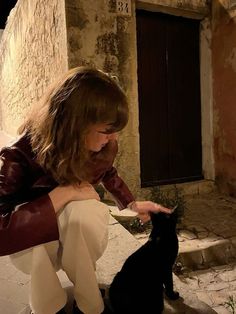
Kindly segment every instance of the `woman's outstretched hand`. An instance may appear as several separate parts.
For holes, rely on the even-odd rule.
[[[144,223],[148,222],[150,219],[150,214],[151,212],[155,213],[162,212],[169,214],[171,214],[172,210],[154,202],[150,201],[136,201],[131,204],[130,209],[136,212],[137,212],[139,219]]]

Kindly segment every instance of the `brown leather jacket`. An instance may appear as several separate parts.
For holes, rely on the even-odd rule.
[[[44,243],[59,239],[59,236],[56,215],[51,200],[47,194],[59,184],[50,175],[46,173],[36,161],[35,155],[32,150],[29,138],[25,135],[8,147],[4,147],[0,152],[0,256],[7,255]],[[127,207],[128,203],[134,200],[133,196],[124,182],[118,175],[116,169],[112,166],[117,152],[117,141],[112,141],[100,152],[95,154],[87,164],[88,168],[91,170],[92,178],[90,183],[95,184],[101,182],[104,186],[113,196],[117,204],[120,209]]]

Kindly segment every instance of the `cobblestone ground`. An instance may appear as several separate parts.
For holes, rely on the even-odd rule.
[[[196,295],[198,299],[207,304],[219,314],[236,313],[236,200],[219,194],[214,192],[214,193],[191,196],[186,197],[187,205],[183,221],[183,226],[179,233],[179,244],[178,271],[175,275],[175,285],[182,295],[187,296]],[[135,237],[143,243],[147,240],[147,235],[141,234],[136,234]]]
[[[178,275],[178,279],[177,287],[184,291],[188,291],[188,294],[195,293],[200,300],[207,304],[219,314],[235,313],[236,309],[236,264],[232,262],[232,264],[217,266],[202,270],[187,272],[181,275]]]

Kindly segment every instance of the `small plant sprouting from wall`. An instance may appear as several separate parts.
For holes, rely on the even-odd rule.
[[[225,305],[225,307],[229,309],[231,312],[231,313],[235,314],[236,312],[236,298],[235,300],[234,296],[230,295],[228,299],[228,301],[226,301],[224,305]]]

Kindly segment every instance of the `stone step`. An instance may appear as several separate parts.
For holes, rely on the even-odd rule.
[[[185,214],[187,218],[185,220],[187,222],[182,229],[178,231],[179,247],[179,252],[177,261],[182,268],[193,270],[206,269],[213,266],[224,265],[236,261],[236,225],[234,221],[222,222],[222,218],[216,215],[211,218],[211,221],[215,219],[214,225],[209,221],[209,217],[203,212],[203,208],[199,206],[195,211],[191,208],[188,209]],[[127,209],[120,212],[116,206],[111,206],[111,214],[120,222],[127,225],[135,219],[136,215],[131,211]],[[149,234],[141,233],[133,235],[142,245],[147,241]],[[225,213],[229,215],[231,208],[225,208]],[[197,209],[200,216],[201,217],[195,218]],[[225,226],[228,222],[229,229]],[[191,220],[191,216],[194,218]]]
[[[183,268],[187,268],[193,270],[207,269],[211,267],[216,266],[228,264],[234,262],[236,259],[236,248],[234,244],[228,239],[222,239],[214,242],[199,243],[197,244],[189,243],[188,248],[180,246],[180,251],[177,260],[183,267]]]

